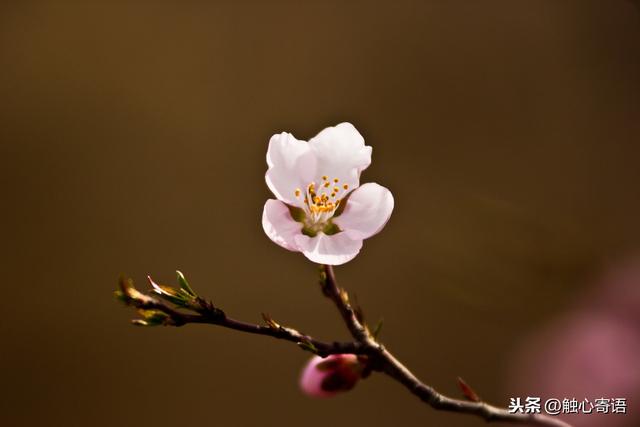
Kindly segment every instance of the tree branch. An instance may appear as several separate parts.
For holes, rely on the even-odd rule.
[[[295,343],[303,349],[325,357],[332,354],[342,354],[346,353],[363,354],[368,351],[364,346],[356,342],[324,342],[291,328],[280,325],[267,315],[263,314],[266,326],[257,324],[249,323],[228,317],[222,310],[216,307],[210,302],[196,296],[188,300],[188,304],[184,304],[180,307],[192,312],[187,314],[172,307],[158,299],[138,291],[130,280],[120,279],[120,289],[116,296],[126,304],[137,308],[144,319],[133,320],[133,324],[147,326],[161,325],[170,326],[182,326],[188,324],[210,324],[247,333],[267,336]],[[168,291],[172,289],[164,286],[160,289]]]
[[[324,295],[334,302],[340,313],[347,327],[356,341],[371,344],[374,342],[367,328],[361,321],[360,316],[351,305],[348,295],[345,290],[338,286],[332,266],[323,264],[321,273],[320,284]]]
[[[363,321],[361,315],[351,306],[347,292],[338,286],[332,266],[328,265],[322,265],[321,282],[322,292],[335,304],[352,336],[367,349],[374,369],[382,372],[404,385],[410,392],[435,409],[445,411],[476,415],[488,421],[499,422],[508,422],[541,426],[560,427],[572,427],[568,423],[544,414],[531,414],[511,413],[506,409],[493,406],[481,401],[469,401],[450,398],[438,392],[433,388],[423,383],[389,351],[372,337]]]
[[[441,394],[431,387],[423,383],[407,368],[388,351],[382,347],[380,355],[383,362],[381,370],[386,374],[404,385],[410,392],[435,409],[445,411],[469,414],[479,416],[487,421],[500,422],[508,422],[542,426],[565,427],[572,427],[568,423],[556,418],[542,414],[531,414],[511,413],[506,409],[493,406],[481,401],[468,401],[451,398]]]
[[[159,297],[175,306],[175,308],[159,299],[138,291],[130,280],[121,279],[119,291],[115,295],[128,305],[136,307],[143,318],[132,321],[136,325],[153,326],[157,325],[180,326],[192,323],[210,324],[247,333],[267,336],[295,343],[303,349],[324,357],[334,354],[355,354],[367,356],[371,369],[382,372],[403,385],[412,393],[434,409],[451,412],[475,415],[492,422],[506,422],[553,427],[571,427],[567,422],[542,414],[531,414],[511,413],[506,409],[493,406],[481,401],[470,401],[455,399],[443,395],[421,381],[391,353],[373,337],[364,321],[360,310],[352,305],[346,291],[338,286],[332,266],[322,265],[320,282],[324,295],[335,304],[354,340],[350,342],[323,342],[289,327],[280,326],[270,316],[263,314],[266,326],[233,319],[212,303],[197,296],[193,291],[182,274],[178,272],[179,288],[157,285],[149,278],[153,290]],[[464,394],[478,399],[465,384]]]

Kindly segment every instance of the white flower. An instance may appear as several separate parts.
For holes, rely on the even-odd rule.
[[[389,219],[394,205],[394,198],[389,190],[375,183],[368,183],[360,186],[360,173],[371,164],[371,147],[365,145],[363,138],[351,123],[342,123],[334,127],[326,128],[308,142],[299,140],[289,133],[276,134],[270,140],[267,155],[266,183],[277,199],[270,199],[265,203],[262,222],[265,233],[277,244],[289,250],[302,252],[311,261],[322,264],[335,265],[346,263],[355,257],[361,249],[363,240],[379,232]]]

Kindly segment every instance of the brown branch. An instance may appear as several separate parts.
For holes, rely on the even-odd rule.
[[[324,295],[333,301],[340,313],[347,327],[356,341],[364,343],[374,343],[374,342],[367,328],[358,318],[358,314],[355,309],[351,306],[348,295],[344,290],[338,286],[332,266],[328,265],[322,265],[320,284]]]
[[[572,427],[568,423],[556,418],[542,414],[533,414],[511,413],[506,409],[493,406],[481,401],[474,402],[456,399],[445,396],[438,392],[433,388],[423,383],[407,368],[385,349],[381,348],[379,355],[382,361],[382,371],[405,386],[410,392],[435,409],[445,411],[476,415],[488,421],[499,422],[508,422],[542,426],[565,427]]]
[[[166,315],[159,324],[170,326],[182,326],[188,324],[210,324],[247,333],[267,336],[295,343],[305,350],[310,351],[324,357],[328,355],[349,353],[356,354],[363,354],[368,350],[358,342],[324,342],[291,328],[279,325],[268,316],[264,315],[266,326],[242,321],[231,318],[213,304],[198,297],[194,297],[190,305],[181,307],[195,313],[186,313],[173,308],[160,300],[149,295],[140,292],[134,288],[131,281],[121,279],[119,296],[125,303],[138,309],[148,316],[157,316],[158,312]],[[134,324],[145,324],[144,320],[133,320]],[[152,311],[151,315],[143,311]]]
[[[376,370],[383,372],[406,387],[410,392],[435,409],[445,411],[475,415],[492,422],[508,422],[533,425],[555,427],[572,427],[568,423],[556,418],[542,414],[533,414],[511,413],[506,409],[493,406],[481,401],[476,402],[456,399],[445,396],[421,381],[391,353],[372,337],[367,327],[358,317],[357,313],[351,305],[347,293],[338,286],[332,266],[324,265],[321,277],[321,285],[324,295],[334,302],[353,338],[365,348]]]
[[[157,285],[149,279],[154,290],[160,297],[176,306],[175,308],[156,298],[138,291],[129,280],[122,279],[117,296],[127,304],[138,309],[144,319],[134,320],[135,324],[181,326],[192,323],[210,324],[252,334],[269,336],[298,344],[303,349],[325,357],[332,354],[343,354],[348,353],[368,356],[370,368],[383,373],[405,386],[408,390],[434,409],[451,412],[475,415],[492,422],[506,422],[553,427],[571,427],[567,422],[542,414],[531,414],[511,413],[506,409],[493,406],[481,401],[467,401],[447,397],[421,381],[373,337],[363,320],[358,308],[353,307],[345,290],[339,287],[332,266],[323,265],[321,275],[321,284],[324,295],[333,301],[355,341],[352,342],[324,342],[302,333],[292,328],[281,326],[268,316],[263,314],[266,326],[233,319],[212,303],[197,296],[192,290],[182,275],[178,273],[180,289]]]

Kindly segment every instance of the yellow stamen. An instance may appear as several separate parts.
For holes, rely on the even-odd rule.
[[[324,174],[318,189],[315,182],[311,182],[306,188],[305,194],[299,189],[294,190],[297,198],[300,195],[304,195],[304,203],[308,209],[309,212],[315,215],[328,213],[331,214],[336,210],[340,201],[335,199],[340,191],[342,191],[341,187],[346,189],[348,187],[347,183],[341,186],[336,185],[332,186],[333,183],[339,183],[339,178],[328,179],[330,178]],[[331,189],[331,192],[325,192],[324,188]]]

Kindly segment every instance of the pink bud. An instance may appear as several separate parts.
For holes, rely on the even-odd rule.
[[[353,388],[361,376],[363,366],[356,355],[352,354],[337,354],[325,357],[315,356],[309,360],[303,370],[300,380],[300,386],[303,392],[308,395],[314,397],[330,397],[340,392],[347,391]]]

